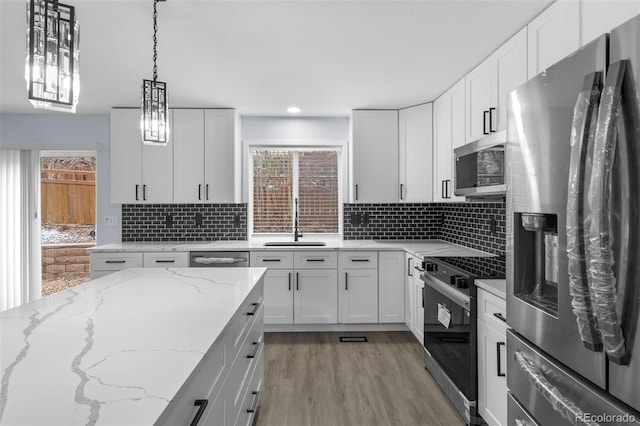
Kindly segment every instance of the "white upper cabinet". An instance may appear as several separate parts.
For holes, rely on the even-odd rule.
[[[172,111],[174,116],[173,137],[175,146],[174,159],[174,201],[178,203],[233,203],[235,192],[235,168],[237,159],[235,153],[236,146],[235,127],[235,110],[229,109],[176,109]]]
[[[399,198],[398,165],[398,110],[353,110],[352,115],[352,146],[353,182],[350,189],[352,202],[361,203],[398,202]]]
[[[399,166],[400,178],[400,200],[406,202],[431,202],[433,198],[432,170],[429,166],[433,161],[432,103],[429,103],[399,110],[399,144],[400,162]]]
[[[466,143],[473,142],[491,133],[506,129],[507,103],[507,95],[514,89],[527,81],[527,29],[523,28],[465,77],[466,91],[467,121],[467,128]]]
[[[528,78],[531,78],[565,57],[580,47],[580,12],[581,2],[574,0],[558,0],[527,25],[528,36]]]
[[[465,81],[463,78],[435,101],[433,105],[434,135],[434,161],[433,168],[434,184],[433,189],[434,201],[464,201],[464,197],[457,197],[453,194],[454,190],[453,183],[453,150],[465,144],[466,124]]]
[[[636,0],[586,0],[582,2],[581,12],[582,22],[581,29],[582,29],[581,40],[583,46],[599,36],[610,31],[614,28],[632,18],[640,13],[640,1]]]
[[[496,65],[497,79],[497,117],[494,113],[494,119],[497,118],[497,125],[493,123],[493,127],[499,131],[507,129],[507,104],[508,94],[516,88],[527,81],[527,29],[525,27],[499,48],[491,57]]]
[[[160,146],[143,144],[141,139],[140,122],[141,113],[139,108],[119,108],[111,110],[111,202],[116,204],[135,203],[170,203],[173,199],[173,139],[172,136],[166,146]]]

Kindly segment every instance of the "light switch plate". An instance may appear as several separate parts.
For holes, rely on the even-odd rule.
[[[118,221],[118,217],[116,216],[104,216],[103,223],[107,226],[113,226],[117,225]]]

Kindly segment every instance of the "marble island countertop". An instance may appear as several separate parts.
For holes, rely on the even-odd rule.
[[[266,268],[133,268],[111,274],[93,281],[0,313],[0,361],[2,372],[0,399],[0,425],[96,425],[154,424],[211,346],[222,333],[232,317],[265,273]]]
[[[327,240],[325,246],[306,246],[290,247],[275,246],[267,247],[263,245],[266,240],[254,241],[232,241],[198,242],[133,242],[117,243],[97,246],[87,249],[92,252],[166,252],[211,251],[240,250],[249,250],[253,251],[264,250],[286,251],[297,250],[403,250],[418,256],[445,257],[494,257],[495,255],[442,240],[431,240]]]

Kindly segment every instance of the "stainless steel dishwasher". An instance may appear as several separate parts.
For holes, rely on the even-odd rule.
[[[192,251],[190,254],[190,267],[249,267],[249,252],[241,251]]]

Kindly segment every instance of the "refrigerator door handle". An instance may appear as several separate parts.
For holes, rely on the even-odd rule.
[[[537,391],[552,407],[557,412],[571,423],[576,425],[576,419],[586,419],[586,413],[582,410],[571,400],[563,395],[560,391],[543,373],[536,365],[532,359],[521,351],[517,350],[514,354],[518,367],[522,370],[529,382],[534,385]],[[584,422],[583,424],[592,426],[598,423]]]
[[[576,317],[580,337],[585,347],[592,351],[598,352],[602,351],[602,343],[599,332],[593,304],[589,291],[587,255],[588,237],[588,228],[585,233],[585,218],[589,218],[585,195],[586,189],[585,185],[589,180],[590,153],[593,149],[598,110],[602,89],[602,72],[596,72],[585,76],[583,87],[577,98],[574,109],[570,143],[571,149],[569,170],[566,226],[569,288],[573,313]]]
[[[605,351],[610,360],[620,364],[625,363],[625,340],[616,309],[617,287],[622,283],[617,283],[613,263],[618,262],[618,270],[624,270],[627,266],[620,263],[626,263],[626,257],[614,259],[613,244],[613,215],[610,202],[612,197],[611,188],[615,161],[622,162],[627,160],[623,158],[616,158],[617,144],[617,126],[622,100],[622,85],[629,61],[623,60],[610,65],[600,104],[595,142],[591,182],[589,192],[589,206],[591,210],[589,257],[589,284],[594,297],[596,313]],[[629,209],[629,200],[627,199],[623,208]],[[629,179],[629,170],[626,175],[623,179]],[[621,234],[615,238],[625,238]],[[627,186],[628,182],[619,183]]]

